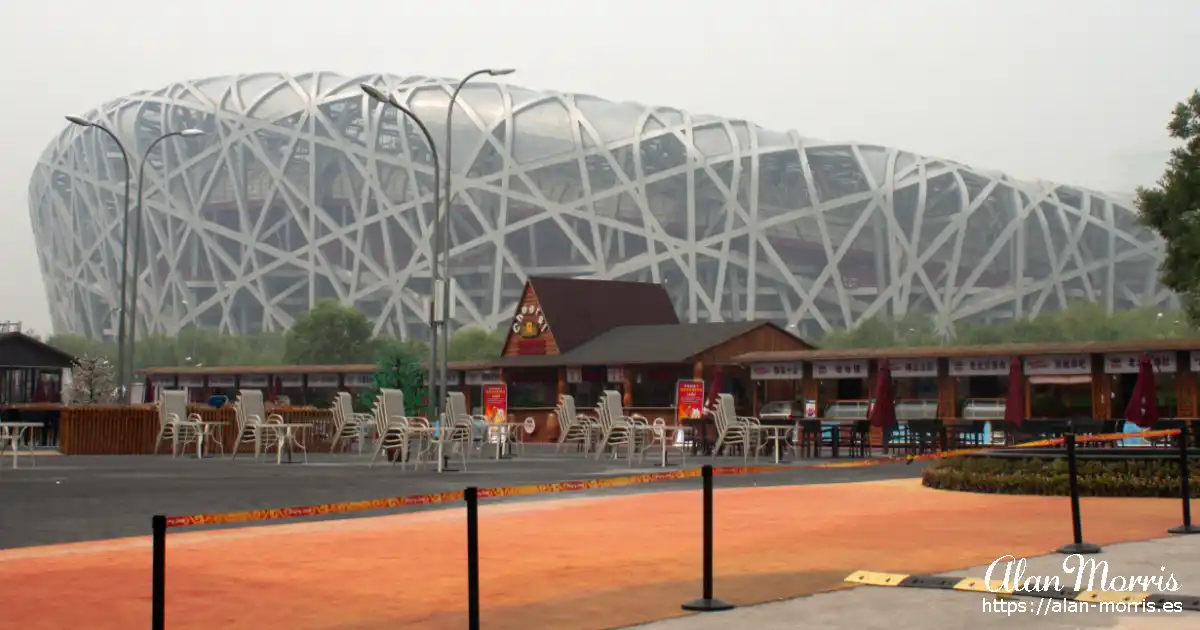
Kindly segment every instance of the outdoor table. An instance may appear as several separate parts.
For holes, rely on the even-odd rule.
[[[220,429],[220,442],[223,443],[223,427],[230,423],[226,421],[193,421],[199,428],[199,433],[197,441],[197,458],[202,460],[203,456],[205,443],[210,439],[214,438],[214,430]]]
[[[767,439],[774,442],[774,464],[781,464],[781,452],[780,443],[786,439],[787,432],[793,430],[793,426],[775,425],[761,425],[760,430],[768,433]]]
[[[677,439],[680,433],[689,433],[693,430],[692,426],[678,424],[676,425],[649,425],[648,429],[652,431],[658,437],[660,444],[660,462],[658,465],[664,468],[668,466],[667,452],[668,448],[667,443],[667,436],[672,435],[672,448],[679,448],[677,445]]]
[[[288,464],[292,463],[293,445],[296,441],[296,433],[301,430],[310,429],[314,426],[312,423],[287,423],[283,424],[275,424],[275,432],[278,437],[277,452],[277,465],[282,464],[282,455],[285,445],[288,453]]]
[[[0,438],[4,439],[0,444],[0,454],[2,454],[4,449],[4,444],[11,441],[13,449],[13,469],[18,468],[19,444],[22,440],[22,436],[26,430],[31,430],[35,428],[41,428],[44,423],[30,422],[5,422],[0,424]],[[30,456],[34,456],[34,446],[31,438],[24,441],[27,443]],[[31,462],[34,466],[37,463]]]
[[[498,461],[502,459],[502,455],[508,455],[508,432],[514,428],[524,426],[524,422],[490,422],[488,425],[488,431],[489,439],[493,432],[496,437],[495,458]]]
[[[715,435],[716,431],[715,419],[711,413],[706,413],[700,418],[688,418],[682,419],[682,423],[693,433],[693,455],[710,455],[716,439]],[[712,429],[711,434],[711,441],[710,438],[710,428]]]
[[[821,419],[823,427],[827,426],[834,429],[831,439],[831,457],[835,458],[839,457],[840,449],[840,444],[843,430],[848,427],[852,429],[855,423],[863,421],[862,419]]]

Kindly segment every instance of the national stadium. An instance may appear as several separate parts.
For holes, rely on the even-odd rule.
[[[1040,314],[1078,299],[1103,303],[1109,310],[1174,302],[1156,278],[1163,242],[1138,223],[1130,198],[1041,181],[1020,181],[1004,174],[878,145],[824,141],[758,127],[748,121],[487,82],[471,82],[460,94],[453,123],[453,196],[449,215],[454,314],[458,325],[505,326],[527,276],[547,275],[663,282],[684,321],[770,319],[807,337],[877,316],[930,315],[942,332],[963,321],[994,321]],[[323,298],[352,304],[372,318],[379,333],[426,338],[433,215],[433,167],[425,137],[393,108],[372,102],[358,87],[365,81],[396,97],[426,122],[445,159],[446,110],[455,82],[439,78],[315,73],[256,74],[187,81],[117,99],[81,115],[114,131],[129,146],[135,174],[146,145],[164,132],[197,127],[205,136],[165,140],[149,155],[145,181],[145,240],[139,284],[139,332],[173,334],[190,324],[240,334],[283,329]],[[99,130],[67,125],[42,154],[30,181],[30,212],[55,333],[110,335],[117,317],[124,170],[117,146]],[[639,304],[611,304],[612,309],[638,309]]]

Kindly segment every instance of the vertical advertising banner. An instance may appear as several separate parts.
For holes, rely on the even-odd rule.
[[[506,384],[487,384],[483,386],[483,398],[484,416],[489,422],[500,423],[507,422],[507,388]]]
[[[705,391],[704,382],[700,380],[678,380],[677,385],[676,400],[677,422],[687,419],[700,419],[704,413]]]
[[[807,419],[815,419],[817,416],[817,400],[813,399],[806,399],[804,409],[804,417]]]

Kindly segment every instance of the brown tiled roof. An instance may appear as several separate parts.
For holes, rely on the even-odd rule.
[[[777,352],[752,352],[737,356],[735,360],[741,363],[759,363],[828,360],[880,359],[887,358],[938,358],[1088,354],[1101,354],[1108,353],[1200,350],[1200,339],[1152,339],[1144,340],[999,344],[961,346],[895,347],[883,348],[829,349]]]
[[[536,295],[560,352],[564,354],[616,327],[679,324],[678,316],[664,287],[658,284],[637,282],[554,277],[529,277],[528,281]]]
[[[621,326],[610,330],[570,351],[560,355],[514,356],[501,359],[497,364],[502,367],[603,366],[645,364],[688,363],[698,354],[765,326],[778,328],[772,323],[760,321]]]
[[[14,331],[0,334],[0,365],[9,367],[52,368],[67,368],[73,364],[75,357],[62,350],[33,337],[18,331]]]
[[[347,365],[286,365],[264,366],[204,366],[200,367],[184,366],[147,368],[138,370],[138,374],[150,376],[176,374],[226,375],[331,374],[374,374],[379,368],[374,364],[351,364]],[[447,369],[453,371],[480,370],[491,367],[496,361],[449,362]]]

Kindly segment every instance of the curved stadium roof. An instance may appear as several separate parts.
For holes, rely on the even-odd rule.
[[[569,275],[665,282],[685,321],[767,318],[809,334],[884,314],[931,313],[944,329],[958,321],[1033,315],[1081,298],[1118,308],[1172,301],[1155,278],[1162,242],[1137,223],[1130,199],[1044,182],[1030,182],[944,160],[868,144],[828,142],[763,129],[746,121],[483,82],[464,88],[454,118],[451,231],[457,320],[495,326],[507,321],[527,275]],[[451,83],[441,78],[315,74],[260,74],[187,81],[113,101],[86,114],[116,130],[136,156],[163,130],[204,129],[206,137],[167,140],[150,156],[145,187],[147,243],[142,260],[139,330],[171,333],[192,323],[238,332],[283,328],[318,300],[331,296],[364,310],[382,331],[421,336],[429,278],[433,173],[424,139],[411,124],[366,98],[357,85],[365,81],[399,95],[441,141]],[[111,140],[94,131],[69,126],[50,143],[30,182],[31,213],[56,331],[98,335],[110,327],[117,296],[123,166]]]

